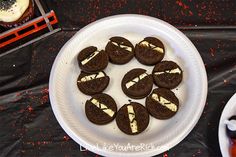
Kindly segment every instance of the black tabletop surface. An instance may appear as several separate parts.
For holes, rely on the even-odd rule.
[[[206,104],[201,117],[197,124],[191,132],[184,140],[174,147],[164,153],[156,156],[161,157],[187,157],[191,156],[195,157],[199,156],[204,157],[221,157],[218,139],[218,130],[219,120],[223,109],[229,99],[236,92],[236,26],[236,2],[232,0],[217,1],[207,0],[130,0],[43,0],[43,6],[48,10],[54,10],[59,20],[59,26],[63,30],[28,46],[20,49],[4,56],[0,57],[0,147],[0,157],[13,157],[17,156],[28,157],[50,156],[65,157],[78,156],[91,157],[100,156],[88,151],[81,147],[68,136],[63,130],[57,121],[54,115],[50,104],[48,87],[50,71],[54,60],[60,49],[75,33],[83,27],[92,22],[107,16],[121,14],[139,14],[152,16],[166,21],[180,29],[194,44],[198,50],[206,67],[208,79],[208,94]]]

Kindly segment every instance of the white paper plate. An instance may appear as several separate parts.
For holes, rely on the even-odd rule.
[[[221,115],[220,121],[219,124],[218,135],[219,141],[221,152],[223,157],[230,157],[229,149],[230,147],[230,142],[228,137],[226,133],[226,127],[225,120],[228,120],[231,116],[236,115],[236,94],[234,94],[227,103]]]
[[[161,153],[173,147],[186,137],[193,128],[199,119],[205,104],[207,92],[207,78],[205,68],[201,58],[197,50],[191,42],[185,35],[169,24],[161,20],[147,16],[135,15],[120,15],[102,19],[92,23],[82,29],[71,38],[62,48],[54,62],[50,77],[49,88],[50,99],[53,111],[59,123],[69,136],[78,143],[89,150],[105,156],[133,156],[137,157],[150,156]],[[107,42],[111,36],[123,36],[130,40],[133,44],[137,43],[147,36],[154,36],[163,41],[166,49],[166,54],[164,60],[172,60],[178,63],[183,70],[183,81],[174,91],[180,101],[180,107],[178,113],[172,118],[168,120],[158,120],[151,117],[149,125],[143,133],[134,136],[126,135],[119,130],[114,121],[106,125],[100,126],[92,124],[86,117],[84,109],[84,103],[91,97],[83,95],[77,88],[76,81],[80,71],[76,58],[79,51],[88,46],[96,46],[100,49],[104,49]],[[116,65],[109,63],[105,71],[111,78],[109,86],[104,92],[109,94],[114,98],[118,105],[118,110],[123,104],[128,103],[129,98],[121,91],[121,80],[125,73],[133,68],[139,67],[144,68],[150,73],[154,66],[145,66],[139,63],[134,58],[130,62],[124,65]],[[145,99],[136,100],[144,105]]]

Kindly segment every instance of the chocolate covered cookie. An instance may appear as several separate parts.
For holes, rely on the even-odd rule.
[[[109,76],[107,76],[105,72],[101,71],[97,73],[88,73],[81,71],[81,72],[77,80],[77,85],[80,91],[85,94],[88,95],[92,95],[100,93],[104,90],[105,90],[109,83]]]
[[[146,109],[143,105],[140,104],[135,102],[131,102],[130,104],[126,104],[120,108],[118,112],[117,111],[116,121],[118,128],[122,131],[127,134],[132,135],[138,134],[144,131],[147,127],[149,123],[149,115]]]
[[[82,70],[89,73],[93,73],[96,72],[101,71],[107,67],[109,59],[108,60],[108,56],[104,50],[102,50],[98,51],[96,47],[92,46],[91,46],[84,49],[79,53],[77,58],[79,66]]]
[[[161,61],[163,58],[165,54],[165,50],[164,45],[160,40],[154,37],[147,37],[142,41],[135,45],[135,56],[138,61],[143,64],[148,65],[154,65]]]
[[[122,80],[121,84],[123,92],[128,96],[131,98],[138,99],[144,98],[145,97],[151,92],[153,84],[153,80],[151,75],[147,74],[146,70],[139,68],[135,68],[137,69],[132,69],[131,71],[127,72]]]
[[[91,99],[86,101],[85,108],[85,112],[87,117],[91,122],[99,125],[106,124],[110,122],[115,118],[117,110],[117,106],[116,103],[112,97],[106,94],[102,93],[103,94],[98,94],[93,96]]]
[[[175,62],[171,61],[163,61],[155,65],[155,66],[152,73],[153,74],[154,82],[158,87],[169,88],[167,89],[172,89],[178,86],[182,80],[183,76],[183,71],[181,69]]]
[[[179,106],[179,101],[178,99],[172,91],[164,88],[157,88],[152,91],[152,92],[146,99],[146,107],[149,113],[154,117],[158,119],[166,119],[170,118],[176,114],[178,110]]]
[[[117,36],[116,37],[112,37],[106,46],[105,50],[107,53],[109,57],[110,62],[116,64],[124,64],[128,62],[133,58],[134,54],[134,48],[131,42],[125,38]]]

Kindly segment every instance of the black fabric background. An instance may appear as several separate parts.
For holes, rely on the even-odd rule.
[[[0,157],[13,157],[17,156],[28,157],[50,156],[65,157],[77,156],[90,157],[100,156],[88,151],[80,151],[80,146],[73,141],[62,129],[55,118],[53,114],[48,96],[48,83],[50,71],[54,60],[60,49],[79,29],[92,22],[107,16],[127,13],[144,14],[162,19],[170,23],[178,28],[186,35],[187,35],[197,48],[205,64],[208,77],[208,92],[207,101],[202,115],[198,123],[187,137],[181,142],[173,148],[157,157],[187,157],[191,156],[195,157],[199,156],[204,157],[221,157],[218,140],[218,125],[220,116],[223,109],[229,99],[236,91],[236,30],[227,26],[236,26],[236,2],[233,0],[216,1],[198,0],[178,0],[174,1],[170,0],[110,0],[43,0],[43,6],[48,10],[53,9],[57,14],[62,31],[61,31],[33,44],[0,58]],[[215,25],[218,28],[212,29]]]

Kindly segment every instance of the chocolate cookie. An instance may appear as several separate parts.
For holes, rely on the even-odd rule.
[[[149,123],[149,115],[146,109],[143,105],[140,104],[135,102],[131,102],[130,104],[126,104],[120,108],[118,112],[116,117],[116,121],[118,128],[122,131],[127,134],[132,135],[138,134],[144,131],[147,127]]]
[[[86,101],[85,108],[85,112],[87,117],[92,123],[99,124],[99,125],[106,124],[110,122],[115,118],[117,110],[117,106],[116,103],[112,97],[106,94],[102,93],[103,94],[98,94],[93,96],[91,99]]]
[[[108,86],[109,82],[109,76],[106,75],[105,72],[92,73],[92,74],[81,71],[81,72],[77,80],[77,85],[80,91],[87,95],[92,95],[100,93]]]
[[[172,91],[164,88],[157,88],[153,90],[153,91],[146,99],[146,107],[149,113],[154,117],[158,119],[166,119],[170,118],[176,114],[178,110],[179,106],[179,101],[178,99]]]
[[[131,42],[128,40],[122,37],[116,36],[117,37],[112,37],[106,46],[105,50],[107,53],[109,57],[110,62],[114,63],[115,64],[124,64],[128,62],[133,58],[134,54],[134,48]]]
[[[158,87],[169,88],[167,89],[172,89],[178,86],[182,80],[183,76],[183,73],[181,69],[175,62],[169,61],[163,61],[159,63],[154,67],[152,74],[153,74],[154,82]]]
[[[126,73],[123,79],[122,80],[122,84],[121,82],[122,89],[125,94],[131,98],[138,99],[144,98],[145,97],[151,92],[153,84],[152,76],[146,73],[146,70],[139,68],[135,69],[134,69]]]
[[[79,65],[82,70],[87,72],[90,73],[97,72],[102,70],[106,68],[108,64],[109,58],[108,60],[108,56],[104,50],[98,51],[96,47],[92,46],[91,46],[84,49],[79,53],[77,58]]]
[[[165,49],[163,43],[158,39],[154,37],[147,37],[142,41],[135,45],[135,56],[138,61],[143,64],[148,65],[154,65],[161,61],[163,58],[165,54]]]

